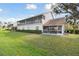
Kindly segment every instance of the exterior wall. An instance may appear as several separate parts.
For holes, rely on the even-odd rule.
[[[14,22],[13,25],[13,27],[17,27],[17,22]]]
[[[53,19],[53,17],[51,13],[52,12],[50,12],[43,14],[45,17],[45,19],[42,19],[42,24],[46,23],[47,21]]]
[[[28,25],[23,25],[17,26],[17,29],[20,30],[36,30],[38,25],[38,30],[43,30],[42,25],[43,24],[30,24]]]

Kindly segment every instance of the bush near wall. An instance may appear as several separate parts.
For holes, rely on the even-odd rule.
[[[6,30],[11,31],[16,31],[17,29],[17,27],[13,27],[9,29],[8,27]]]
[[[42,33],[41,30],[17,30],[15,31],[20,32],[31,33],[41,34]]]
[[[65,30],[66,33],[70,33],[73,34],[73,32],[74,30]],[[75,30],[75,35],[76,34],[79,34],[79,30]]]

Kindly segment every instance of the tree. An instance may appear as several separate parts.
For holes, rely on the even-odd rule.
[[[77,27],[77,21],[79,18],[79,4],[77,3],[58,3],[54,5],[53,4],[51,8],[53,12],[55,12],[57,14],[66,14],[67,13],[66,17],[65,17],[67,24],[68,22],[71,26],[72,25],[74,31],[73,32],[74,34]]]

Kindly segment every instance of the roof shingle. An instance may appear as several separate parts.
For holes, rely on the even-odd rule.
[[[50,20],[43,25],[44,26],[50,26],[57,25],[61,25],[65,24],[64,18],[56,18],[58,19],[54,19]]]

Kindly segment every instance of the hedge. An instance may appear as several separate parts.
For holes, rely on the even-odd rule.
[[[74,31],[74,30],[65,30],[66,33],[71,33],[71,35]],[[75,33],[75,34],[79,34],[79,30],[75,30]]]
[[[17,30],[15,31],[20,32],[31,33],[41,34],[42,33],[41,30]]]

